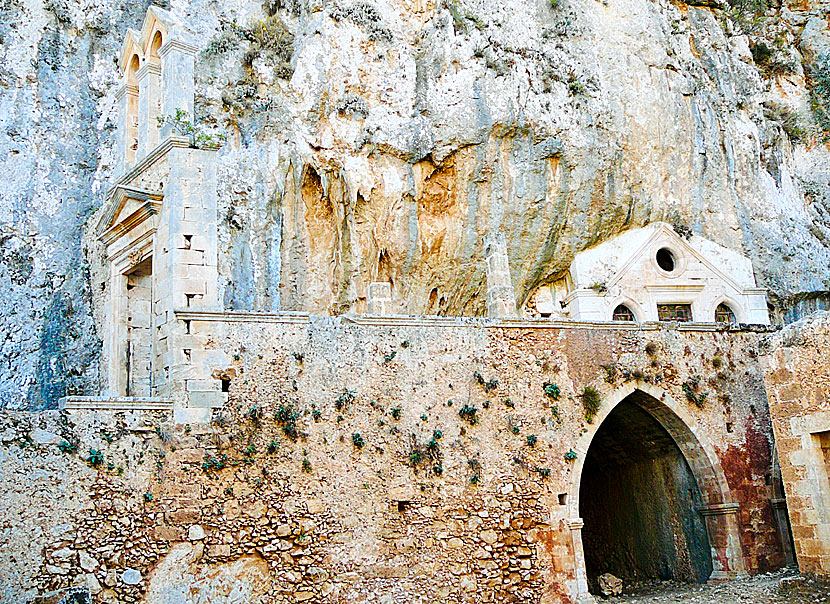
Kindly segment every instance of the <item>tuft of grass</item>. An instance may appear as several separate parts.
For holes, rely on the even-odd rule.
[[[278,15],[273,15],[252,23],[244,29],[243,35],[250,41],[251,45],[244,58],[244,65],[249,69],[257,57],[266,56],[274,61],[274,73],[277,78],[288,79],[294,74],[291,63],[294,47],[294,36],[287,28]]]
[[[369,40],[380,42],[393,42],[393,36],[391,32],[384,23],[382,17],[376,7],[370,3],[365,1],[358,1],[345,8],[338,6],[334,6],[330,13],[330,17],[336,21],[348,20],[362,28],[366,33]]]
[[[593,386],[585,386],[580,396],[581,397],[587,423],[591,423],[601,407],[601,398],[599,393]]]
[[[823,132],[824,141],[830,139],[830,54],[821,54],[807,71],[810,96],[810,103],[813,116],[819,127]]]
[[[361,449],[365,444],[365,442],[363,438],[360,433],[354,433],[352,436],[352,441],[354,445],[356,448]]]
[[[531,447],[535,447],[537,443],[538,439],[536,435],[532,434],[528,435],[527,435],[526,439],[527,445]]]
[[[799,112],[779,103],[766,103],[764,106],[764,114],[767,119],[778,123],[790,140],[794,143],[805,142],[810,134],[805,124],[803,116]]]

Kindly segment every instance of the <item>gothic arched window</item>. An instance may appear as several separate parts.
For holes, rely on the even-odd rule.
[[[635,316],[629,307],[623,304],[619,304],[614,310],[613,315],[613,321],[636,322]]]
[[[724,303],[722,303],[717,306],[715,313],[715,321],[718,323],[737,323],[734,313],[728,305]]]

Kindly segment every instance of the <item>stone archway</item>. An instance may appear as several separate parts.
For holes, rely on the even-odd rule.
[[[585,553],[582,535],[583,521],[579,512],[582,480],[586,461],[592,443],[606,420],[623,401],[633,402],[665,431],[680,451],[698,488],[701,503],[698,509],[703,519],[711,552],[711,579],[730,578],[745,574],[745,566],[740,542],[738,518],[738,504],[733,502],[730,490],[713,445],[686,410],[661,389],[639,381],[631,381],[604,398],[603,406],[589,430],[578,441],[568,500],[569,524],[572,536],[576,573],[576,591],[573,598],[580,604],[594,601],[589,592]]]

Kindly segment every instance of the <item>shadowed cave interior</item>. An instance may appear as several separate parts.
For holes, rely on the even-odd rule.
[[[690,467],[678,446],[664,427],[637,403],[649,397],[643,392],[635,392],[618,405],[603,422],[591,443],[583,469],[580,488],[580,515],[584,519],[583,538],[589,586],[592,593],[599,593],[597,578],[604,573],[610,573],[623,580],[625,586],[638,582],[668,579],[685,582],[705,582],[712,571],[711,552],[703,519],[697,509],[701,504],[700,492]]]

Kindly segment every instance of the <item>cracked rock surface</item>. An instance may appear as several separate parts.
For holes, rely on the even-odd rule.
[[[295,0],[282,2],[177,0],[161,3],[192,29],[205,46],[197,60],[197,122],[228,136],[219,158],[221,297],[226,308],[257,311],[304,310],[320,314],[365,311],[367,285],[376,280],[392,282],[392,312],[479,316],[485,313],[484,237],[504,232],[519,307],[540,287],[565,274],[574,254],[624,230],[662,219],[684,226],[751,257],[760,284],[783,311],[802,298],[823,297],[830,288],[830,161],[812,120],[806,72],[829,48],[826,18],[818,2],[780,8],[748,35],[717,8],[651,0],[562,0],[555,9],[540,0],[347,1]],[[104,202],[114,164],[115,93],[118,77],[114,60],[127,27],[139,27],[148,3],[117,0],[11,0],[0,7],[0,341],[0,407],[53,407],[61,395],[98,393],[100,302],[108,292],[93,260],[100,251],[86,229],[87,218]],[[238,32],[267,19],[284,24],[293,45],[251,40]],[[761,41],[774,47],[764,65],[756,64],[752,52]],[[806,134],[796,136],[784,115],[800,121]]]

